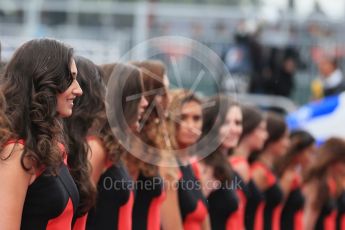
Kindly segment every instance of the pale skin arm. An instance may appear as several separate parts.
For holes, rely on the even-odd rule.
[[[103,172],[105,166],[106,160],[106,153],[104,148],[99,140],[93,140],[95,139],[91,140],[87,140],[90,147],[89,151],[89,159],[91,166],[91,179],[96,186],[98,182],[100,177]]]
[[[161,167],[160,169],[160,173],[165,182],[165,186],[166,198],[163,203],[161,209],[161,219],[162,229],[165,230],[183,230],[183,223],[181,218],[179,204],[177,187],[176,187],[172,184],[177,183],[177,177],[175,173],[170,173],[170,170],[174,170],[169,168]]]
[[[0,229],[5,230],[16,230],[20,229],[23,207],[28,187],[30,184],[34,176],[33,176],[32,172],[25,171],[21,164],[22,147],[17,144],[8,160],[0,160],[0,182],[1,186],[0,191]],[[13,149],[14,143],[5,147],[1,154],[2,157],[9,156]],[[27,160],[28,165],[28,167],[30,162],[31,161]]]

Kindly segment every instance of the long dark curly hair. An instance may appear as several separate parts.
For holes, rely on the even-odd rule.
[[[145,60],[140,62],[138,61],[132,62],[130,63],[140,68],[143,78],[144,92],[148,94],[145,96],[150,106],[154,102],[156,106],[152,110],[150,114],[147,122],[155,122],[155,119],[160,118],[158,114],[157,108],[158,105],[163,112],[165,110],[168,102],[167,97],[168,93],[166,88],[165,90],[164,79],[166,72],[166,68],[163,62],[156,60]],[[162,105],[157,102],[157,96],[162,96],[163,98]]]
[[[105,148],[107,156],[107,160],[108,160],[115,164],[120,160],[124,150],[121,147],[119,143],[115,137],[112,131],[109,123],[107,119],[105,105],[105,93],[101,96],[103,97],[103,101],[101,105],[103,107],[101,111],[96,116],[91,128],[89,130],[89,135],[98,136],[101,140],[104,148]],[[99,71],[103,84],[107,84],[112,73],[114,68],[118,63],[110,63],[108,64],[98,65],[97,67]]]
[[[5,114],[4,111],[6,107],[6,104],[5,99],[2,93],[0,91],[0,152],[2,152],[4,146],[3,144],[7,142],[12,136],[13,135],[10,130],[11,130],[9,120]],[[0,156],[2,160],[6,159],[6,156]]]
[[[71,48],[55,40],[49,39],[36,39],[27,42],[17,49],[12,58],[7,65],[3,76],[1,79],[1,88],[7,105],[4,111],[11,125],[11,131],[14,135],[14,139],[22,139],[26,141],[21,159],[21,166],[26,170],[32,169],[24,164],[24,158],[27,157],[31,159],[35,162],[35,167],[43,166],[51,168],[51,172],[55,174],[62,161],[62,155],[57,143],[63,143],[62,130],[62,122],[57,113],[57,94],[64,92],[70,85],[74,81],[71,75],[70,68],[73,52]]]
[[[165,119],[165,112],[168,101],[166,86],[164,84],[164,79],[166,72],[166,68],[163,62],[156,60],[145,60],[143,61],[134,61],[130,63],[138,67],[142,74],[145,97],[148,102],[148,106],[146,113],[150,112],[145,120],[144,118],[142,130],[139,135],[141,140],[146,144],[157,148],[156,149],[150,148],[146,148],[146,146],[142,146],[142,154],[140,155],[140,159],[132,157],[131,162],[146,176],[158,176],[158,166],[155,164],[146,163],[149,162],[153,162],[158,163],[162,154],[161,153],[157,145],[162,137],[161,132],[164,128],[162,124],[162,119]],[[157,99],[158,95],[162,97],[162,102],[158,104]],[[158,110],[159,110],[162,116],[160,118]],[[144,158],[147,162],[140,160]],[[149,110],[148,108],[153,108]]]
[[[125,153],[127,152],[122,146],[121,140],[115,137],[112,131],[112,128],[118,130],[124,130],[135,122],[138,117],[138,108],[140,101],[139,97],[133,100],[128,101],[127,99],[132,96],[141,95],[143,92],[143,86],[141,73],[139,69],[133,65],[121,63],[112,63],[100,66],[103,80],[108,83],[107,86],[107,100],[109,104],[108,109],[108,118],[105,113],[105,109],[97,125],[94,125],[92,131],[97,133],[97,135],[102,141],[107,152],[108,159],[115,164],[119,162]],[[120,98],[117,97],[117,92],[122,89],[122,94]],[[124,120],[118,116],[121,112],[123,114]],[[122,107],[122,111],[118,110]]]
[[[83,91],[83,95],[77,99],[73,108],[73,112],[71,117],[65,119],[65,130],[68,142],[69,153],[68,162],[70,172],[78,188],[80,196],[80,200],[78,210],[78,216],[85,214],[95,203],[96,188],[92,183],[90,178],[91,170],[91,166],[88,160],[89,147],[86,140],[89,131],[95,122],[103,118],[105,108],[104,103],[105,87],[101,77],[99,68],[91,61],[82,57],[76,57],[75,59],[78,71],[78,81]]]

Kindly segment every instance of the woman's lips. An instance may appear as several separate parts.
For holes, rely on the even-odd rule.
[[[67,101],[68,101],[70,106],[73,107],[74,103],[74,99],[67,99]]]

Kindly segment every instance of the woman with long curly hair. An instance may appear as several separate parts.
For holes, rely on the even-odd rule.
[[[167,181],[165,174],[160,166],[162,154],[162,148],[167,147],[162,145],[160,138],[165,134],[162,130],[164,130],[164,123],[166,119],[166,109],[168,101],[168,95],[169,81],[166,73],[165,66],[161,61],[155,60],[143,60],[130,63],[140,68],[143,77],[144,95],[148,102],[147,108],[141,120],[140,131],[137,133],[144,145],[139,145],[138,151],[133,154],[128,154],[126,162],[130,173],[137,184],[136,193],[133,210],[133,229],[143,230],[145,229],[156,230],[160,230],[162,225],[163,229],[176,229],[173,222],[169,224],[170,221],[174,221],[174,217],[168,214],[173,207],[168,207],[169,210],[164,211],[162,205],[167,194],[175,192],[167,190],[168,187],[163,188],[163,181]],[[151,184],[153,186],[141,186],[147,184]]]
[[[243,189],[238,192],[240,200],[240,204],[245,206],[245,215],[244,220],[246,229],[262,229],[262,217],[263,205],[260,205],[264,197],[262,193],[252,179],[249,161],[250,156],[254,153],[261,150],[263,147],[268,135],[266,129],[266,119],[260,110],[252,106],[245,105],[247,106],[242,106],[242,133],[239,140],[238,146],[234,149],[229,158],[231,164],[234,170],[241,178]]]
[[[192,93],[186,90],[179,89],[177,90],[171,91],[171,100],[168,106],[168,110],[170,111],[167,126],[167,131],[170,136],[171,147],[175,154],[176,160],[179,166],[178,179],[178,186],[177,191],[178,195],[177,199],[180,215],[180,220],[177,220],[175,225],[177,229],[184,229],[188,230],[193,229],[210,229],[209,217],[207,207],[207,202],[202,190],[202,183],[203,179],[199,166],[192,155],[197,153],[193,152],[202,133],[202,127],[203,123],[202,116],[202,101]],[[182,222],[182,227],[180,226]]]
[[[103,77],[108,79],[106,102],[108,106],[107,113],[109,119],[108,123],[104,104],[101,104],[102,108],[93,122],[88,134],[88,144],[90,147],[90,159],[92,170],[92,178],[97,187],[98,193],[95,206],[90,210],[87,220],[86,229],[115,229],[132,230],[132,212],[134,199],[133,182],[124,163],[124,157],[128,151],[122,146],[126,141],[131,142],[127,136],[130,132],[137,132],[139,125],[139,120],[143,112],[147,105],[147,100],[142,96],[143,92],[142,78],[139,69],[131,65],[118,63],[113,65],[113,70],[110,76],[105,76],[102,70]],[[99,91],[98,95],[100,100],[105,89],[93,87],[93,90]],[[92,105],[85,103],[85,109]],[[127,100],[134,96],[133,100]],[[114,136],[113,131],[118,135]]]
[[[303,220],[304,216],[303,212],[304,202],[304,197],[302,193],[302,182],[303,176],[309,167],[313,162],[313,156],[316,149],[314,137],[306,131],[302,130],[293,130],[290,135],[290,141],[291,143],[286,154],[278,161],[275,167],[276,169],[277,175],[280,179],[281,187],[284,193],[284,205],[281,216],[280,223],[280,230],[300,230],[304,229]]]
[[[303,192],[305,197],[304,216],[304,229],[308,230],[317,229],[336,229],[337,209],[337,205],[336,200],[343,188],[343,185],[337,183],[340,178],[344,178],[345,172],[345,140],[338,138],[330,138],[318,149],[316,155],[317,159],[307,172],[304,178],[304,183]]]
[[[204,184],[204,193],[207,197],[209,208],[210,217],[212,229],[222,229],[226,230],[235,229],[244,230],[244,206],[239,198],[240,192],[243,188],[242,184],[238,183],[242,180],[235,173],[232,168],[228,159],[228,153],[237,146],[240,137],[242,132],[242,112],[239,104],[224,95],[220,95],[208,99],[206,103],[209,105],[203,109],[203,125],[202,134],[204,138],[208,139],[206,145],[215,144],[216,149],[204,158],[200,160],[199,164],[204,178],[207,178],[206,187]]]
[[[75,58],[78,71],[78,81],[83,90],[83,94],[75,103],[72,116],[66,119],[65,124],[65,132],[68,138],[68,146],[71,154],[68,159],[68,163],[70,170],[79,190],[80,200],[73,230],[84,230],[86,225],[87,212],[95,203],[96,189],[91,180],[91,166],[89,161],[90,149],[88,144],[87,137],[92,132],[91,127],[98,125],[97,122],[106,122],[105,113],[105,106],[104,102],[105,92],[105,86],[102,80],[100,69],[91,61],[85,58],[79,56]]]
[[[62,122],[61,118],[72,115],[73,101],[83,93],[76,79],[77,72],[72,49],[55,40],[47,39],[38,39],[27,42],[17,49],[7,66],[4,75],[1,79],[1,90],[6,101],[6,105],[3,111],[7,118],[11,135],[1,139],[0,181],[2,185],[0,191],[0,229],[28,229],[32,230],[49,229],[71,229],[73,215],[78,206],[79,200],[78,192],[67,166],[68,155],[63,146],[64,140]]]
[[[260,207],[263,203],[263,214],[262,218],[263,222],[262,226],[265,230],[273,229],[271,230],[280,229],[280,220],[283,202],[283,193],[279,179],[275,174],[274,167],[277,161],[285,155],[290,143],[289,139],[287,126],[283,117],[274,113],[268,113],[266,119],[268,137],[265,142],[262,150],[256,154],[251,154],[253,161],[251,168],[252,179],[256,185],[263,194],[265,200],[261,202]]]

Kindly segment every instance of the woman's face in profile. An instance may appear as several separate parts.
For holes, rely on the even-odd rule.
[[[64,92],[57,95],[57,107],[56,109],[60,117],[68,117],[72,115],[72,112],[74,103],[73,103],[76,98],[82,95],[82,90],[77,80],[76,81],[77,73],[77,68],[74,59],[72,59],[70,66],[70,76],[67,76],[73,78],[71,84]]]

